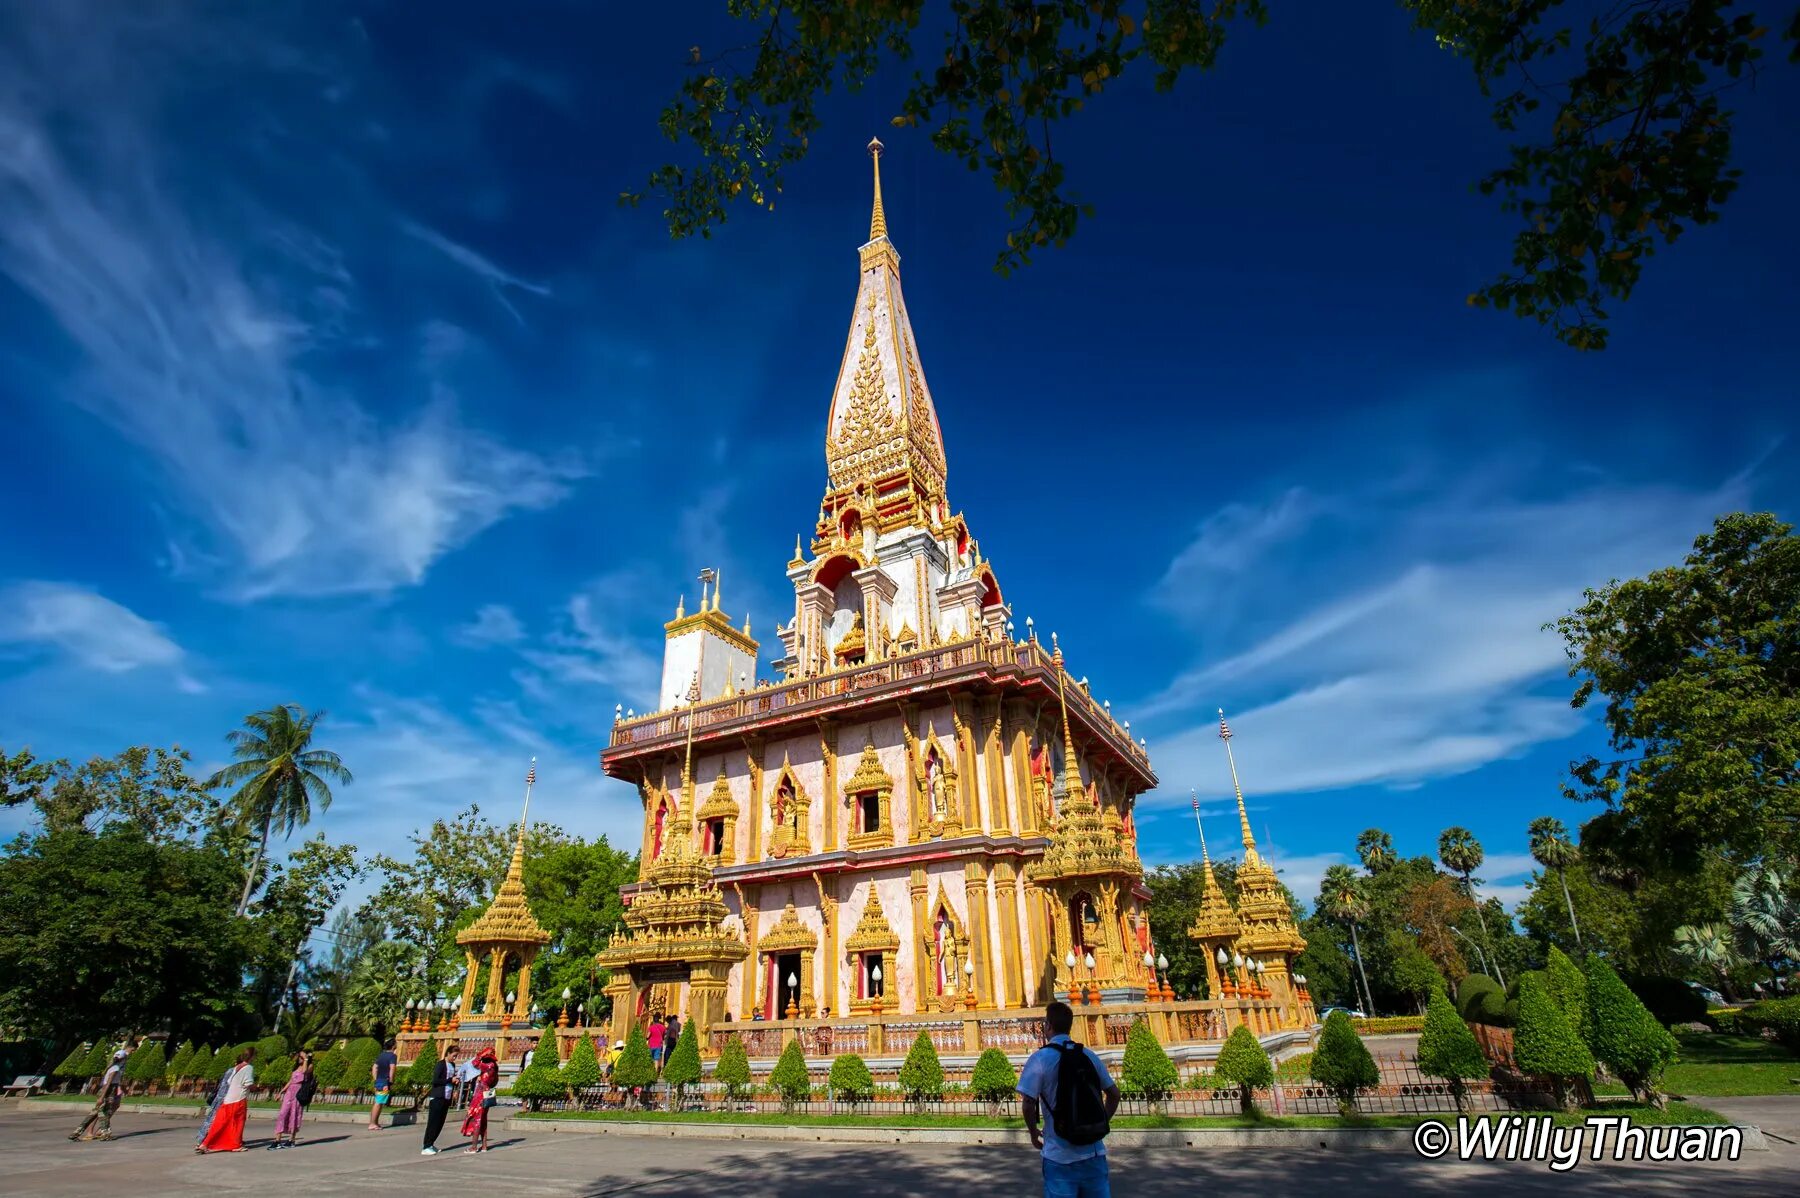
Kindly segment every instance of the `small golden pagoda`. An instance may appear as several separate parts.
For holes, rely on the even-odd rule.
[[[551,941],[552,935],[538,923],[527,902],[522,879],[524,852],[524,831],[522,826],[505,876],[490,906],[475,922],[457,934],[456,941],[465,951],[467,972],[459,1009],[465,1025],[475,1016],[472,1005],[480,965],[485,957],[489,967],[488,983],[481,1018],[488,1022],[529,1022],[532,965],[539,950]],[[514,1000],[509,1011],[502,1012],[505,990],[504,980],[510,965],[515,962],[519,968]]]
[[[1215,997],[1222,995],[1225,978],[1217,958],[1222,949],[1228,960],[1243,930],[1215,875],[1202,829],[1200,829],[1204,878],[1202,899],[1195,921],[1187,931],[1188,936],[1202,946],[1208,983],[1208,994]],[[1199,804],[1196,796],[1194,807],[1197,828],[1199,824]]]
[[[1292,911],[1273,867],[1258,852],[1251,830],[1230,744],[1232,735],[1221,710],[1219,735],[1225,744],[1232,775],[1245,855],[1236,873],[1237,916],[1241,929],[1235,950],[1257,966],[1256,983],[1270,992],[1291,1024],[1311,1020],[1292,977],[1292,960],[1307,947],[1294,922]]]
[[[1026,879],[1053,895],[1052,955],[1062,990],[1112,998],[1144,999],[1148,983],[1136,947],[1128,947],[1123,939],[1127,918],[1134,927],[1141,922],[1137,908],[1143,866],[1121,837],[1119,820],[1105,818],[1081,778],[1068,719],[1065,670],[1060,646],[1053,637],[1064,745],[1063,775],[1047,847],[1041,857],[1026,867]],[[1072,955],[1077,963],[1072,971],[1068,963]]]
[[[749,950],[741,938],[727,929],[728,907],[713,877],[714,861],[694,854],[691,815],[695,809],[690,733],[689,764],[684,770],[681,810],[675,816],[676,833],[645,873],[625,912],[626,934],[616,935],[596,959],[611,975],[603,989],[612,998],[612,1038],[624,1039],[634,1021],[677,1010],[676,997],[683,982],[688,986],[687,1015],[703,1045],[710,1027],[724,1019],[726,985],[731,968],[748,957]]]

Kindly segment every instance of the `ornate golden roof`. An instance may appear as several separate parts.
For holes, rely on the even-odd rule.
[[[878,892],[871,882],[868,893],[868,898],[857,926],[844,943],[845,953],[857,953],[881,951],[898,951],[899,939],[889,923],[881,906]]]
[[[1204,886],[1200,905],[1195,921],[1188,929],[1187,936],[1198,941],[1216,941],[1226,945],[1235,941],[1241,931],[1241,926],[1215,875],[1202,830],[1201,837],[1203,856]],[[1196,800],[1196,820],[1198,820],[1198,805]]]
[[[882,766],[878,752],[871,741],[863,750],[856,769],[844,786],[845,794],[852,795],[866,793],[870,791],[891,791],[893,787],[892,779]]]
[[[863,620],[861,612],[856,612],[849,630],[838,644],[834,652],[837,657],[844,658],[859,654],[865,654],[867,645]]]
[[[800,921],[794,904],[789,901],[775,924],[758,939],[758,952],[796,951],[817,948],[817,934],[808,928]]]
[[[457,934],[456,943],[466,946],[505,946],[549,943],[553,936],[536,921],[527,902],[522,881],[522,868],[524,853],[522,832],[515,846],[507,872],[494,898],[484,913],[472,924]]]
[[[1143,873],[1140,860],[1127,847],[1116,829],[1109,827],[1081,779],[1064,699],[1063,708],[1064,765],[1062,795],[1054,814],[1050,843],[1042,857],[1027,867],[1026,878],[1041,885],[1076,879],[1108,876],[1139,879]],[[1053,657],[1061,671],[1062,656],[1059,647]],[[1065,684],[1066,674],[1059,672],[1059,695]]]
[[[748,955],[747,945],[723,926],[729,911],[713,878],[711,866],[694,856],[686,829],[677,829],[669,839],[668,848],[646,872],[644,888],[638,891],[624,914],[628,932],[615,938],[597,957],[602,966],[620,968],[643,963],[686,961],[740,961]]]
[[[737,816],[738,807],[731,790],[723,762],[721,764],[717,778],[706,802],[698,811],[697,816],[700,820]]]

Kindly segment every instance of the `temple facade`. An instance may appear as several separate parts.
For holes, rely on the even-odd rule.
[[[668,624],[659,711],[617,719],[601,762],[606,773],[637,786],[644,813],[640,882],[627,891],[627,926],[599,960],[609,969],[615,1036],[657,1012],[682,1012],[704,1037],[720,1025],[1024,1012],[1058,996],[1116,1005],[1172,998],[1156,975],[1134,819],[1136,799],[1157,784],[1145,749],[1067,670],[1060,647],[1014,625],[1011,608],[967,518],[949,503],[947,449],[901,289],[900,256],[888,234],[880,187],[880,142],[873,142],[875,199],[841,363],[829,397],[824,433],[826,485],[814,522],[785,567],[795,601],[766,664],[748,622],[732,618],[716,573],[703,574],[696,608],[679,603]]]

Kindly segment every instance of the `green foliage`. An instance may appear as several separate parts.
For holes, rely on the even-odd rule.
[[[192,758],[178,746],[168,749],[133,746],[110,758],[96,757],[77,767],[64,760],[37,762],[28,750],[9,756],[0,749],[0,805],[11,806],[29,803],[38,811],[44,833],[98,832],[110,826],[131,826],[152,843],[169,844],[197,838],[212,825],[220,804],[185,771]]]
[[[95,1041],[86,1058],[81,1076],[90,1078],[102,1075],[109,1066],[115,1043],[108,1037],[100,1037]]]
[[[167,1063],[163,1041],[146,1038],[126,1062],[125,1075],[128,1080],[148,1085],[163,1083]]]
[[[1274,1079],[1274,1070],[1268,1055],[1254,1034],[1246,1025],[1241,1024],[1232,1031],[1222,1047],[1213,1070],[1214,1081],[1237,1086],[1243,1112],[1248,1116],[1256,1111],[1253,1093],[1255,1089],[1270,1086]]]
[[[1620,979],[1605,960],[1594,954],[1586,960],[1587,988],[1585,1035],[1594,1056],[1623,1081],[1640,1100],[1661,1105],[1660,1084],[1663,1071],[1677,1057],[1678,1045],[1670,1033]]]
[[[89,1076],[85,1070],[85,1063],[91,1047],[85,1043],[77,1043],[57,1067],[52,1070],[52,1077],[77,1079]]]
[[[164,1071],[164,1081],[171,1085],[177,1082],[187,1074],[188,1067],[197,1050],[191,1040],[180,1045],[173,1056],[168,1062]]]
[[[686,1086],[700,1082],[702,1075],[697,1036],[694,1022],[690,1019],[683,1024],[679,1037],[663,1068],[663,1081],[680,1095]]]
[[[1761,1034],[1766,1031],[1791,1051],[1800,1054],[1800,996],[1761,1001],[1735,1013],[1735,1022],[1738,1030],[1750,1034]],[[1723,1031],[1726,1014],[1722,1011],[1718,1016]]]
[[[255,1042],[255,1055],[254,1066],[260,1071],[277,1058],[288,1053],[290,1047],[285,1037],[278,1035],[268,1035]]]
[[[1468,974],[1457,987],[1456,1003],[1459,1014],[1465,1021],[1493,1026],[1509,1026],[1511,1021],[1508,1017],[1505,991],[1491,978],[1483,974]]]
[[[1593,1059],[1579,1032],[1551,997],[1542,972],[1530,971],[1521,977],[1519,984],[1519,1017],[1514,1039],[1514,1060],[1521,1071],[1551,1079],[1561,1100],[1569,1091],[1569,1087],[1581,1080],[1591,1081],[1594,1074]]]
[[[248,1009],[243,984],[250,932],[232,917],[231,896],[242,877],[241,867],[216,845],[153,842],[134,826],[108,823],[95,835],[79,828],[17,837],[0,862],[0,1023],[30,1036],[69,1041],[119,1027],[169,1027],[174,1034],[217,1032],[239,1021]]]
[[[1585,1028],[1586,1010],[1586,979],[1579,966],[1557,947],[1553,945],[1549,948],[1544,976],[1545,984],[1552,1001],[1575,1029]]]
[[[749,1089],[751,1082],[747,1053],[740,1036],[734,1033],[728,1039],[714,1071],[714,1079],[725,1087],[728,1099],[736,1101]]]
[[[562,1067],[560,1077],[566,1088],[573,1094],[602,1082],[603,1074],[594,1043],[590,1035],[584,1032],[576,1041],[566,1062]],[[620,1083],[630,1085],[646,1085],[649,1081],[632,1081]],[[625,1071],[625,1061],[622,1057],[618,1072]],[[628,1043],[627,1056],[631,1053]],[[652,1080],[655,1074],[652,1068],[651,1074]]]
[[[915,1039],[903,1063],[898,1079],[901,1090],[908,1099],[915,1102],[941,1099],[944,1088],[944,1075],[937,1053],[928,1033],[921,1031]]]
[[[787,1045],[770,1076],[770,1083],[782,1097],[784,1107],[790,1107],[795,1103],[805,1101],[811,1094],[810,1077],[799,1042],[795,1040]]]
[[[864,1102],[873,1095],[874,1087],[873,1078],[864,1060],[858,1054],[850,1053],[835,1057],[829,1072],[828,1086],[833,1098],[845,1102]]]
[[[316,1055],[314,1065],[315,1084],[322,1089],[336,1089],[344,1087],[343,1074],[346,1057],[346,1050],[342,1045],[334,1044],[323,1052]]]
[[[554,1029],[546,1026],[541,1033],[530,1063],[515,1079],[511,1091],[514,1096],[526,1100],[532,1110],[537,1110],[541,1101],[563,1097],[567,1089],[561,1077],[560,1056]]]
[[[634,1023],[626,1041],[626,1046],[614,1068],[613,1083],[626,1088],[636,1088],[649,1085],[656,1080],[655,1064],[651,1057],[646,1037],[642,1025]],[[574,1062],[574,1050],[571,1051],[570,1064]],[[569,1067],[565,1065],[565,1077]]]
[[[258,1084],[271,1094],[278,1093],[281,1088],[285,1086],[296,1068],[296,1059],[294,1055],[284,1054],[275,1058],[265,1065],[255,1066],[255,1076]]]
[[[1010,1100],[1017,1092],[1018,1074],[1004,1052],[995,1047],[984,1050],[978,1059],[972,1074],[971,1089],[975,1098],[989,1102],[1001,1102]]]
[[[1800,536],[1769,513],[1720,516],[1712,531],[1699,537],[1683,564],[1590,591],[1584,604],[1557,622],[1578,684],[1572,702],[1577,708],[1602,695],[1611,752],[1576,763],[1572,795],[1606,802],[1615,856],[1634,862],[1662,858],[1686,865],[1710,847],[1728,848],[1744,859],[1759,857],[1772,843],[1794,848],[1800,798],[1800,639],[1793,634],[1793,613],[1800,601]],[[1663,153],[1655,138],[1635,139],[1652,153]],[[1715,130],[1709,143],[1715,149],[1729,141]]]
[[[437,1036],[433,1034],[427,1037],[413,1061],[394,1080],[395,1089],[409,1093],[420,1093],[429,1089],[440,1055]]]
[[[1348,1015],[1342,1011],[1335,1011],[1325,1020],[1309,1069],[1311,1077],[1331,1091],[1338,1102],[1341,1112],[1347,1115],[1354,1112],[1357,1093],[1379,1083],[1379,1070]]]
[[[370,1037],[361,1037],[351,1042],[345,1054],[339,1084],[341,1088],[358,1093],[372,1090],[372,1072],[376,1059],[381,1051],[381,1043]]]
[[[194,1051],[181,1076],[184,1081],[204,1080],[211,1076],[212,1064],[215,1058],[213,1050],[209,1046],[201,1045]]]
[[[1123,1060],[1122,1084],[1128,1085],[1151,1101],[1160,1101],[1179,1084],[1179,1077],[1176,1068],[1144,1019],[1138,1018],[1129,1029]]]
[[[1489,1065],[1474,1035],[1456,1011],[1447,993],[1439,988],[1433,994],[1428,1004],[1418,1046],[1418,1068],[1423,1075],[1446,1079],[1460,1111],[1463,1107],[1465,1091],[1464,1082],[1489,1076]]]

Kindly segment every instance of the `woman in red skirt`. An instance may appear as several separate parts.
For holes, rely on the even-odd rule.
[[[204,1139],[196,1151],[203,1153],[226,1151],[244,1152],[243,1137],[247,1114],[248,1089],[255,1079],[251,1063],[254,1056],[254,1048],[245,1048],[239,1055],[236,1063],[220,1082],[223,1092],[215,1115]]]
[[[462,1134],[473,1142],[472,1152],[486,1151],[488,1147],[488,1126],[489,1112],[495,1101],[495,1090],[499,1077],[499,1070],[493,1050],[490,1046],[483,1050],[473,1061],[476,1072],[468,1114],[462,1127]]]

